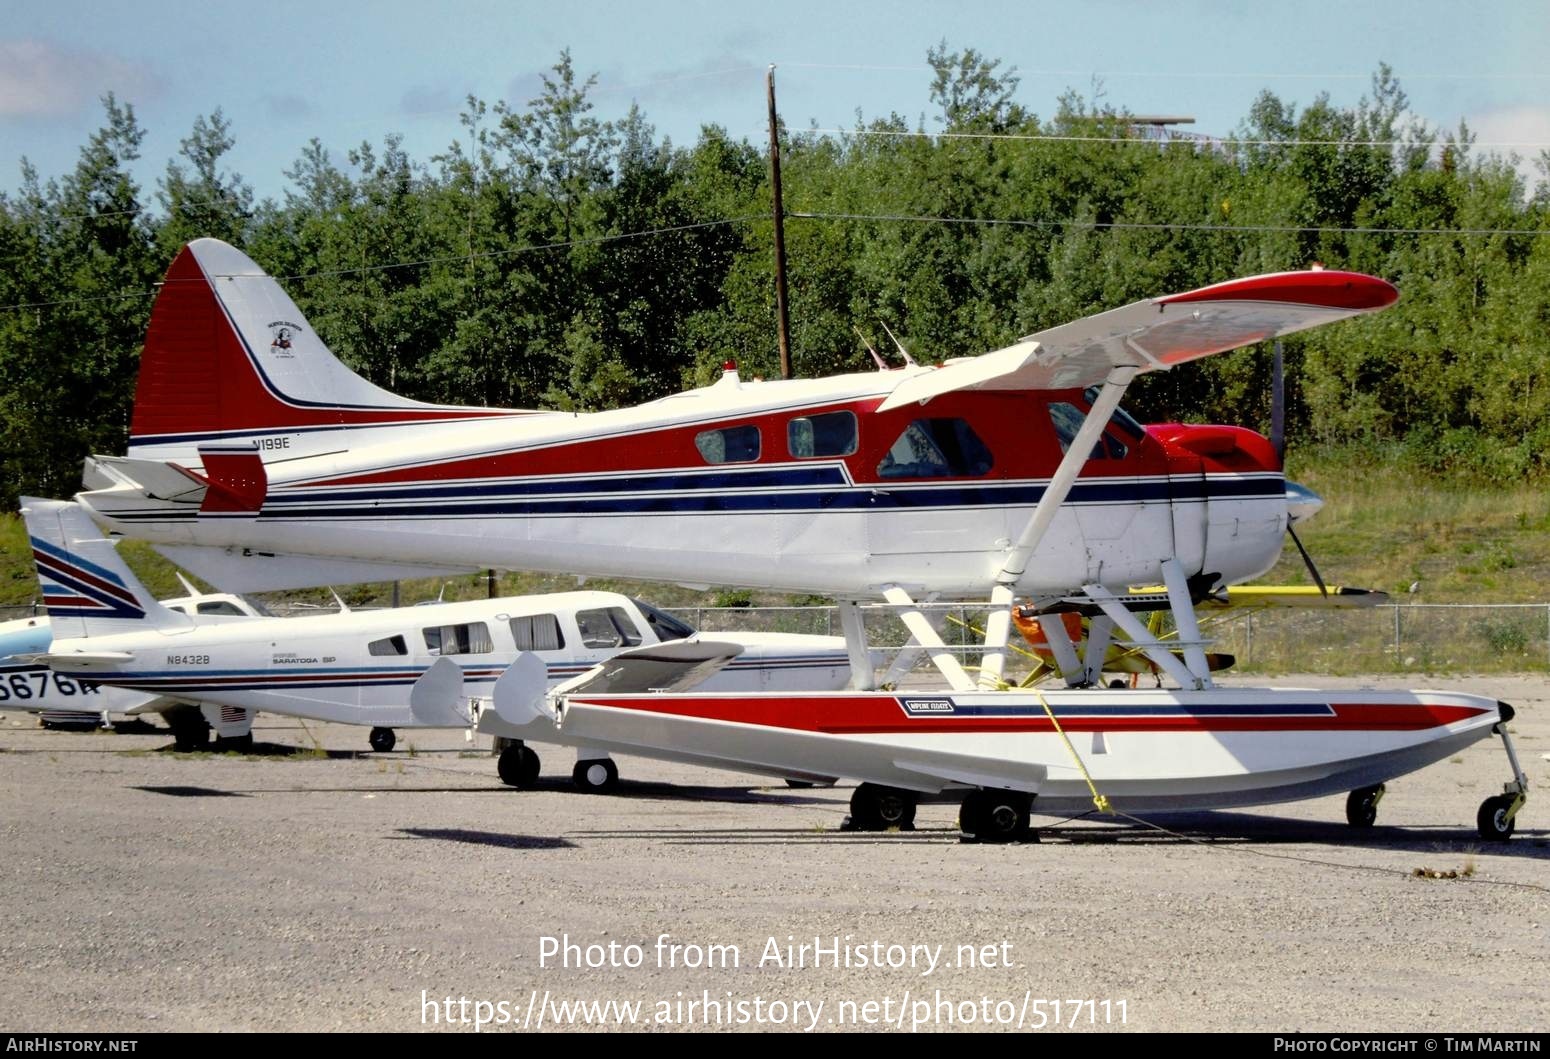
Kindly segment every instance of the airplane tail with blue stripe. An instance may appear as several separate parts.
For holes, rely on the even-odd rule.
[[[28,531],[41,591],[55,641],[106,636],[152,628],[185,628],[192,624],[190,617],[161,606],[118,555],[115,541],[106,538],[78,503],[23,497],[22,512]]]

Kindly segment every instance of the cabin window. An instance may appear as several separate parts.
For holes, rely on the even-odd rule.
[[[1050,402],[1049,407],[1050,416],[1063,454],[1067,451],[1086,418],[1087,412],[1069,403],[1063,402]],[[1111,432],[1112,428],[1100,435],[1093,446],[1089,459],[1123,459],[1128,453],[1129,447]]]
[[[590,648],[614,648],[635,646],[641,643],[641,634],[627,613],[620,607],[610,607],[577,612],[576,618],[583,645]]]
[[[515,617],[510,619],[510,626],[516,649],[520,651],[552,651],[562,649],[565,645],[563,635],[556,614],[542,614],[538,615]]]
[[[432,653],[443,655],[484,654],[493,652],[493,645],[486,623],[478,622],[426,628],[422,630],[426,646]]]
[[[242,610],[229,601],[214,601],[197,603],[197,613],[202,614],[246,616]]]
[[[916,419],[899,435],[878,467],[877,474],[884,478],[939,477],[977,477],[988,473],[994,463],[991,453],[967,422],[956,418]]]
[[[368,644],[368,655],[381,657],[388,656],[405,656],[408,652],[405,638],[402,634],[373,641]]]
[[[757,426],[743,425],[702,432],[696,435],[695,444],[703,458],[709,463],[718,464],[757,461],[760,456],[760,434]]]
[[[1135,442],[1141,442],[1145,436],[1145,428],[1127,412],[1122,408],[1117,406],[1110,420],[1109,431],[1118,435],[1127,435]],[[1084,399],[1090,408],[1095,401],[1101,388],[1097,386],[1093,386],[1084,391]]]
[[[188,613],[182,605],[172,605],[167,608],[168,609],[182,614]]]
[[[639,600],[632,600],[640,609],[644,615],[648,624],[659,640],[666,641],[689,638],[695,635],[695,630],[682,621],[651,605]]]
[[[790,455],[797,458],[838,457],[851,455],[857,448],[857,417],[849,410],[794,418],[788,422],[788,448]]]

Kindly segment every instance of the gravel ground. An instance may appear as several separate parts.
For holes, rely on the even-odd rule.
[[[0,716],[0,1028],[16,1031],[446,1029],[447,1018],[507,1017],[485,1031],[579,1026],[587,1015],[556,1010],[569,1001],[641,1001],[637,1016],[604,1010],[607,1028],[790,1027],[945,1029],[1054,1022],[1081,1030],[1542,1031],[1550,1027],[1550,806],[1531,799],[1508,846],[1481,845],[1473,832],[1477,804],[1510,777],[1497,740],[1393,784],[1372,832],[1350,832],[1338,798],[1246,812],[1158,816],[1176,835],[1098,821],[1048,820],[1042,843],[1002,847],[960,846],[952,805],[923,805],[915,834],[838,834],[850,789],[794,791],[735,774],[623,758],[618,796],[583,796],[569,790],[570,752],[541,746],[546,776],[537,791],[510,791],[459,733],[401,733],[397,752],[366,754],[364,730],[261,717],[255,755],[174,755],[166,732],[86,734],[40,730],[26,717]],[[1550,787],[1550,689],[1543,677],[1432,680],[1430,684],[1501,697],[1520,707],[1514,736],[1536,789]],[[787,966],[787,942],[842,951]],[[1289,677],[1279,685],[1334,683]],[[1419,878],[1419,868],[1460,878]]]

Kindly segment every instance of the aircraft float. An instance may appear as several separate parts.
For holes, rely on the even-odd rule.
[[[696,638],[696,630],[668,613],[616,592],[582,591],[282,618],[266,617],[219,624],[195,620],[233,597],[157,603],[77,503],[24,498],[23,507],[53,638],[28,654],[48,683],[96,686],[163,703],[192,703],[209,712],[260,712],[371,727],[372,749],[391,751],[399,728],[473,728],[496,682],[521,650],[541,660],[545,682],[557,683],[585,672],[621,649]],[[702,688],[722,693],[830,690],[845,687],[851,675],[843,638],[770,632],[718,633],[740,648],[737,659],[709,676]],[[605,791],[616,785],[619,770],[608,754],[570,740],[551,725],[530,726],[499,746],[498,773],[511,786],[531,786],[542,765],[527,740],[576,746],[573,780],[584,791]],[[194,738],[172,723],[181,746]]]
[[[862,781],[851,803],[856,827],[907,823],[918,797],[962,789],[964,834],[995,841],[1027,835],[1030,809],[1069,811],[1088,797],[1087,775],[1117,804],[1131,810],[1266,804],[1347,791],[1350,821],[1370,824],[1384,782],[1500,733],[1514,776],[1478,813],[1482,835],[1505,839],[1527,791],[1506,727],[1512,708],[1487,698],[1443,693],[1214,688],[1194,601],[1271,568],[1293,521],[1318,509],[1318,497],[1286,481],[1271,442],[1248,429],[1210,425],[1139,425],[1119,404],[1137,375],[1388,307],[1399,293],[1378,277],[1325,269],[1248,277],[1136,303],[1042,331],[983,355],[821,379],[745,381],[730,362],[716,383],[632,408],[590,413],[465,408],[408,401],[368,383],[335,359],[281,287],[237,249],[201,239],[179,253],[152,308],[126,456],[88,459],[80,500],[110,529],[150,540],[175,561],[227,590],[338,581],[345,565],[377,578],[401,564],[422,569],[510,568],[821,593],[837,596],[853,674],[849,692],[662,695],[672,664],[646,660],[647,684],[635,687],[627,654],[552,700],[532,678],[494,699],[512,725],[546,715],[575,738],[777,769],[796,767]],[[858,602],[879,597],[892,605],[947,686],[926,694],[884,690],[869,661]],[[1066,687],[1059,690],[1004,689],[1013,607],[1037,613]],[[980,599],[990,606],[977,676],[945,644],[921,604],[946,599]],[[1144,653],[1178,688],[1137,690],[1094,687],[1116,636]],[[1139,618],[1129,585],[1155,585],[1179,635],[1165,644]],[[1081,642],[1072,642],[1059,615],[1070,609],[1090,615]],[[681,658],[696,673],[716,660]]]

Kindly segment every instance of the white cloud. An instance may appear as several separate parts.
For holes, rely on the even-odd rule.
[[[110,91],[127,101],[135,103],[160,90],[161,80],[152,70],[122,58],[101,53],[76,49],[37,39],[0,40],[0,117],[62,117],[72,115]]]
[[[1478,153],[1495,153],[1504,158],[1515,153],[1520,158],[1517,167],[1531,193],[1542,177],[1535,162],[1550,143],[1550,106],[1519,105],[1490,110],[1467,119],[1470,130],[1475,136]]]

